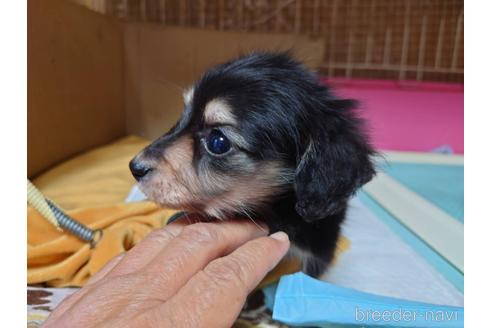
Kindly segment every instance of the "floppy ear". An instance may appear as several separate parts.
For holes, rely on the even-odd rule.
[[[297,213],[309,222],[324,218],[345,209],[348,198],[360,187],[371,179],[375,173],[371,159],[371,156],[374,152],[363,134],[358,130],[357,125],[350,125],[337,129],[336,133],[320,129],[313,135],[304,153],[297,166],[295,180],[295,190],[297,199],[296,208]]]

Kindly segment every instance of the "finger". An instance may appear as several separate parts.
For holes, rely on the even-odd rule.
[[[261,281],[268,272],[278,263],[288,250],[289,244],[287,235],[281,231],[268,237],[259,238],[251,241],[242,246],[228,256],[214,260],[188,282],[174,297],[164,304],[154,309],[150,314],[161,319],[165,322],[173,322],[183,326],[194,325],[198,322],[202,327],[230,327],[238,315],[245,302],[247,296]]]
[[[126,254],[127,253],[123,252],[112,259],[99,271],[89,279],[85,285],[85,286],[89,286],[96,283],[97,282],[104,278],[115,266],[119,264]]]
[[[46,322],[48,323],[59,318],[60,316],[69,311],[71,307],[85,296],[92,291],[94,285],[105,278],[110,278],[115,276],[133,272],[140,269],[155,257],[163,247],[179,233],[185,225],[197,221],[195,220],[188,219],[176,221],[170,224],[163,229],[159,229],[152,232],[143,240],[126,253],[120,254],[108,262],[101,270],[88,280],[84,287],[70,296],[61,303],[57,307],[51,314]]]
[[[131,273],[139,270],[153,260],[156,255],[173,239],[180,233],[184,226],[199,222],[200,217],[192,214],[178,213],[180,216],[161,229],[154,230],[145,238],[131,249],[122,261],[108,275],[108,277],[112,277]]]
[[[194,275],[211,261],[221,256],[228,254],[250,240],[267,234],[267,230],[247,221],[240,221],[230,220],[219,222],[194,224],[184,227],[180,234],[159,253],[143,270],[148,277],[146,288],[151,289],[156,298],[165,300],[173,295]]]
[[[123,253],[116,256],[107,263],[104,267],[88,280],[83,289],[79,290],[65,299],[57,306],[55,311],[50,314],[48,323],[57,318],[66,311],[82,297],[84,296],[89,289],[88,287],[94,284],[99,281],[107,275],[121,260],[124,257],[125,253]]]
[[[108,278],[120,275],[128,274],[140,270],[150,262],[159,254],[166,245],[178,235],[186,224],[184,221],[177,221],[161,229],[154,230],[140,242],[127,252],[127,255],[109,272],[107,276]]]
[[[108,262],[101,270],[88,280],[84,287],[63,301],[50,316],[50,321],[57,318],[90,291],[90,287],[104,278],[108,278],[133,272],[140,269],[155,257],[164,246],[181,231],[182,227],[187,223],[183,221],[177,221],[164,229],[159,229],[152,232],[143,240],[126,253],[120,254]]]

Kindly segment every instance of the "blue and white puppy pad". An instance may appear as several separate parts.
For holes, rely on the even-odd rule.
[[[338,286],[314,279],[301,273],[297,273],[282,277],[277,287],[270,287],[266,290],[267,300],[273,308],[273,319],[292,326],[341,327],[424,327],[428,328],[439,327],[463,327],[464,311],[462,307],[444,306],[380,296]]]

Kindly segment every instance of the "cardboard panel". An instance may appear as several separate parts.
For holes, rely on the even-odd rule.
[[[28,0],[28,161],[28,176],[31,177],[69,157],[98,145],[111,141],[125,133],[125,118],[123,110],[123,38],[121,24],[112,18],[100,15],[68,1],[58,0],[41,1]]]
[[[209,67],[253,50],[283,50],[292,49],[294,54],[311,68],[319,67],[324,54],[324,40],[285,34],[268,34],[214,31],[210,30],[160,26],[145,24],[125,24],[125,103],[127,118],[127,131],[149,138],[155,138],[168,130],[179,117],[182,107],[182,92]]]

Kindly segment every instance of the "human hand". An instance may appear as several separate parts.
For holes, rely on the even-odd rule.
[[[288,250],[289,244],[287,235],[281,231],[266,237],[267,233],[249,221],[228,221],[185,225],[179,221],[153,232],[129,251],[114,258],[99,272],[90,279],[85,286],[64,301],[54,310],[45,323],[44,327],[94,327],[98,326],[121,327],[230,327],[238,316],[248,294],[260,283],[263,278],[280,260]]]

